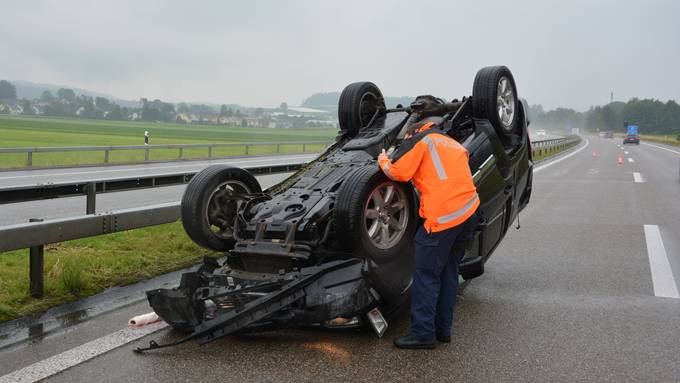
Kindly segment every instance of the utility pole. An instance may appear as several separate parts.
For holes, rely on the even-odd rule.
[[[613,103],[613,92],[614,91],[610,92],[610,103]]]

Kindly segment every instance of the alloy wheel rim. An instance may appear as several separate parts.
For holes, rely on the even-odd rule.
[[[504,76],[499,79],[497,91],[497,110],[499,119],[501,123],[505,128],[509,128],[511,126],[515,112],[515,96],[513,86],[511,82],[507,77]]]
[[[393,247],[400,241],[404,234],[408,225],[409,213],[407,206],[407,197],[402,187],[391,181],[387,181],[380,184],[372,190],[367,199],[364,210],[364,217],[366,234],[373,245],[378,248],[383,249],[388,249]]]

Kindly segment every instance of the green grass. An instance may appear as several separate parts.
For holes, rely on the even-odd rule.
[[[0,147],[34,147],[143,145],[143,131],[149,131],[152,144],[220,143],[273,142],[282,143],[280,150],[285,153],[302,152],[302,145],[286,145],[285,142],[321,141],[330,142],[337,133],[334,129],[326,128],[273,129],[261,128],[246,128],[217,125],[191,125],[183,124],[96,120],[65,118],[43,118],[8,116],[2,115],[0,119]],[[84,164],[96,164],[104,162],[104,152],[92,152],[38,153],[33,154],[33,166],[39,167]],[[108,160],[113,163],[123,163],[140,162],[144,160],[144,150],[112,151]],[[26,167],[27,158],[25,154],[9,154],[0,153],[0,168]],[[159,149],[150,151],[150,160],[160,160],[177,159],[179,155],[178,150]],[[215,157],[245,155],[245,148],[242,146],[233,148],[215,148],[211,154]],[[185,149],[182,157],[186,159],[207,157],[207,149]],[[263,147],[251,147],[248,154],[267,154],[276,153],[276,144]],[[323,149],[323,145],[308,145],[306,151],[311,152]]]
[[[40,299],[29,297],[29,261],[28,250],[14,251],[0,254],[0,322],[43,311],[51,307],[98,293],[109,287],[129,284],[189,266],[199,261],[206,252],[191,242],[184,232],[181,223],[174,223],[45,246],[45,297]]]
[[[677,133],[676,135],[640,135],[641,140],[646,141],[656,142],[669,145],[676,146],[680,147],[680,141],[676,140]]]

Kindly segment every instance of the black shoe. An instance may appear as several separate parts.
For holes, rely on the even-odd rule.
[[[399,348],[408,349],[434,349],[437,345],[437,341],[422,341],[415,337],[411,335],[406,335],[408,336],[404,336],[394,339],[394,345]]]
[[[445,343],[450,343],[451,341],[451,336],[449,335],[436,335],[436,338],[438,342]]]

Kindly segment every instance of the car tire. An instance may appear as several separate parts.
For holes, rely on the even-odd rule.
[[[385,109],[384,99],[381,92],[377,86],[370,82],[356,82],[345,87],[340,96],[338,107],[338,115],[340,128],[342,133],[350,137],[354,137],[365,127],[367,127],[378,111]]]
[[[232,197],[241,194],[257,193],[261,192],[261,187],[253,175],[243,169],[222,165],[214,165],[204,169],[195,175],[188,184],[181,201],[181,218],[183,226],[188,236],[198,245],[211,250],[222,251],[230,250],[234,245],[233,226],[236,210],[236,202]]]
[[[474,81],[473,88],[472,102],[473,114],[474,118],[488,119],[500,137],[509,137],[513,135],[520,135],[518,127],[520,124],[520,102],[517,95],[517,90],[513,75],[507,67],[503,66],[489,66],[478,71]],[[503,113],[498,111],[503,107]]]
[[[371,260],[377,264],[385,264],[394,260],[396,256],[412,252],[412,242],[418,223],[415,194],[410,184],[393,181],[387,178],[376,165],[368,165],[354,171],[343,183],[337,194],[335,211],[334,228],[340,246],[363,258]],[[378,193],[385,204],[380,206],[374,193]],[[388,191],[392,187],[391,196],[388,196]]]

